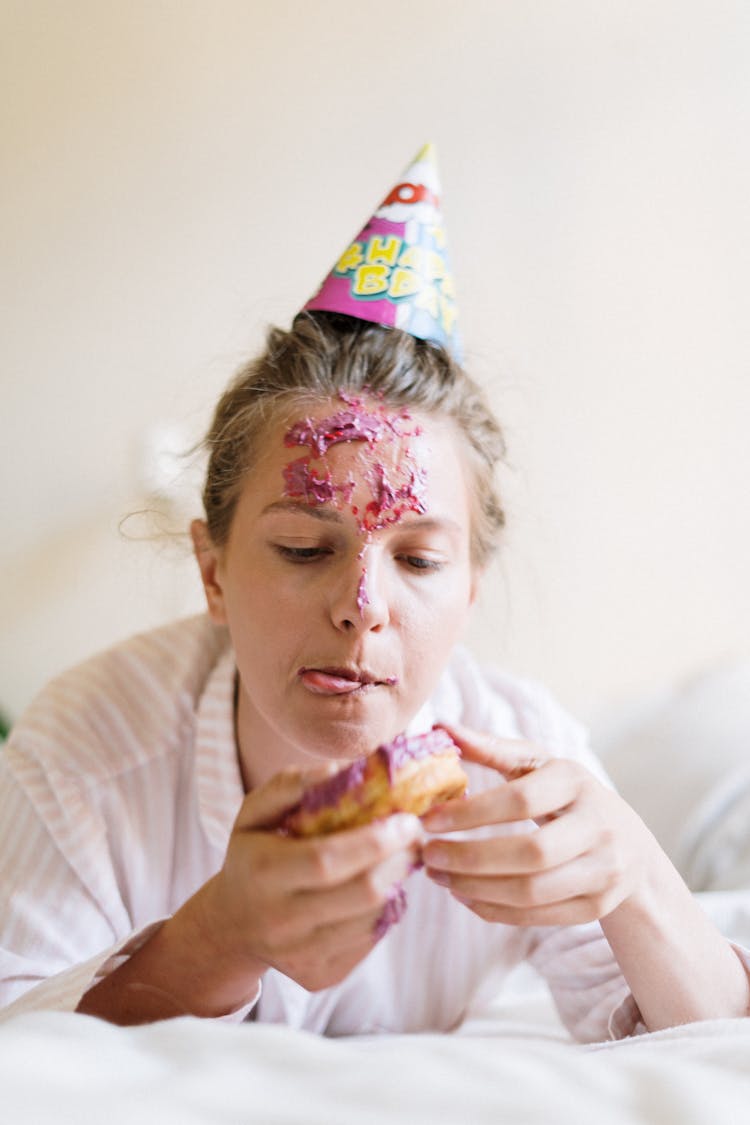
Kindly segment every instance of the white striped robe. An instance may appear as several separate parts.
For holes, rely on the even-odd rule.
[[[235,664],[226,633],[201,615],[134,638],[62,675],[48,685],[15,728],[0,760],[0,1008],[0,1018],[31,1009],[74,1009],[84,992],[129,954],[221,866],[231,828],[243,797],[234,732]],[[599,926],[527,929],[484,923],[419,871],[407,882],[408,912],[343,983],[313,994],[272,969],[265,974],[253,1018],[332,1035],[385,1031],[447,1030],[456,1027],[475,1003],[499,989],[503,979],[525,957],[547,979],[561,1015],[574,1036],[585,1041],[629,1034],[639,1026],[639,1015]],[[460,721],[476,728],[542,743],[551,753],[574,758],[602,775],[581,731],[538,686],[481,669],[464,649],[457,648],[432,699],[415,720],[413,729],[426,729],[433,721]],[[469,764],[473,792],[497,781],[497,774]],[[252,1004],[230,1018],[243,1019]]]

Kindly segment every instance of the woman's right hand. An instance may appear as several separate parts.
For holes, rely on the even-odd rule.
[[[204,918],[223,957],[246,967],[247,974],[258,978],[271,966],[312,992],[338,983],[368,954],[384,931],[378,924],[387,905],[417,861],[424,834],[418,818],[403,813],[369,825],[314,838],[293,838],[276,831],[285,813],[299,802],[305,787],[321,776],[289,769],[247,795],[235,822],[222,869],[204,888]]]
[[[260,979],[269,967],[274,967],[312,992],[338,983],[365,957],[385,930],[378,925],[385,908],[418,857],[423,831],[417,818],[403,814],[363,827],[313,839],[294,839],[277,830],[284,813],[296,805],[314,774],[288,770],[247,795],[235,821],[223,866],[116,968],[87,991],[79,1003],[78,1010],[119,1024],[138,1024],[185,1014],[215,1018],[241,1009],[257,997]]]

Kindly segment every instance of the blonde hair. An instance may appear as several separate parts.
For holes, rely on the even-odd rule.
[[[505,519],[493,475],[505,452],[501,429],[478,386],[441,346],[416,339],[404,332],[333,313],[300,313],[290,331],[270,328],[264,353],[241,368],[219,400],[205,441],[209,457],[203,499],[209,533],[215,546],[226,544],[242,483],[257,458],[266,431],[282,410],[301,400],[334,398],[340,393],[375,393],[387,406],[404,407],[451,420],[461,438],[468,465],[475,510],[472,525],[472,561],[480,568],[486,565],[496,548]]]

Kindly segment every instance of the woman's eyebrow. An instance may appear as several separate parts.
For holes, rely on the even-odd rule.
[[[448,516],[440,517],[427,515],[425,516],[406,516],[400,519],[393,525],[395,529],[429,531],[461,532],[462,528],[459,522]]]
[[[278,512],[290,512],[294,514],[301,514],[310,516],[321,521],[339,523],[343,522],[343,518],[340,512],[326,505],[314,505],[291,499],[276,501],[266,506],[261,512],[261,516]]]
[[[346,516],[336,509],[325,505],[308,504],[294,499],[283,499],[267,505],[261,512],[261,517],[276,513],[288,513],[306,515],[320,521],[341,524]],[[463,531],[461,524],[449,516],[415,515],[404,515],[388,525],[389,529],[396,532],[427,531],[440,531],[450,534],[459,534]]]

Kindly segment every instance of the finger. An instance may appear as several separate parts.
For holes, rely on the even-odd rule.
[[[555,868],[565,863],[569,863],[592,848],[594,841],[594,829],[587,823],[566,816],[550,821],[541,828],[522,833],[467,840],[433,839],[422,846],[422,857],[429,874],[438,871],[468,875],[524,875]]]
[[[598,898],[609,890],[613,882],[609,874],[593,856],[587,855],[554,869],[526,875],[504,876],[477,876],[437,872],[432,878],[464,901],[524,908],[528,910],[559,904],[579,897]]]
[[[569,806],[575,799],[581,787],[581,771],[576,764],[564,759],[552,759],[538,768],[502,785],[474,796],[447,802],[437,806],[422,817],[422,822],[427,831],[459,831],[488,825],[530,820],[540,820],[558,813]]]
[[[332,956],[339,958],[354,953],[357,961],[366,954],[403,915],[406,908],[406,897],[403,885],[411,866],[407,857],[400,855],[391,858],[365,877],[360,877],[344,887],[324,892],[305,892],[291,897],[285,903],[283,928],[272,949],[270,961],[278,965],[280,959],[291,958],[304,966],[306,971],[325,972]]]
[[[542,748],[525,740],[508,738],[474,730],[461,724],[453,724],[441,723],[440,725],[453,739],[459,747],[463,756],[468,760],[497,770],[507,777],[518,777],[537,768],[549,760],[550,754]]]
[[[235,823],[235,829],[243,830],[266,829],[277,827],[283,816],[299,803],[306,788],[332,775],[337,769],[335,762],[314,769],[304,770],[293,768],[284,770],[274,776],[265,784],[249,792],[244,799]]]
[[[601,908],[597,902],[585,896],[576,897],[563,902],[531,908],[467,901],[456,896],[459,901],[484,921],[518,927],[543,926],[568,926],[584,924],[598,920],[615,907]]]
[[[370,915],[377,917],[414,868],[413,858],[409,853],[401,851],[396,853],[363,874],[357,876],[342,885],[323,891],[303,891],[294,896],[289,908],[314,917],[321,926],[336,924],[350,918]]]
[[[401,917],[407,906],[404,891],[400,886],[392,889],[384,899],[354,914],[335,919],[329,918],[316,924],[312,930],[307,926],[295,926],[296,936],[292,937],[288,934],[282,946],[270,955],[271,962],[280,966],[285,973],[301,981],[304,975],[306,987],[313,989],[324,987],[338,979],[336,966],[347,965],[349,970],[371,951],[389,927]]]
[[[289,884],[292,889],[318,890],[338,886],[373,868],[396,853],[403,853],[410,863],[415,863],[424,838],[424,834],[420,821],[411,814],[401,813],[371,824],[318,837],[303,839],[285,839],[280,841],[288,846],[289,866],[287,870]]]

